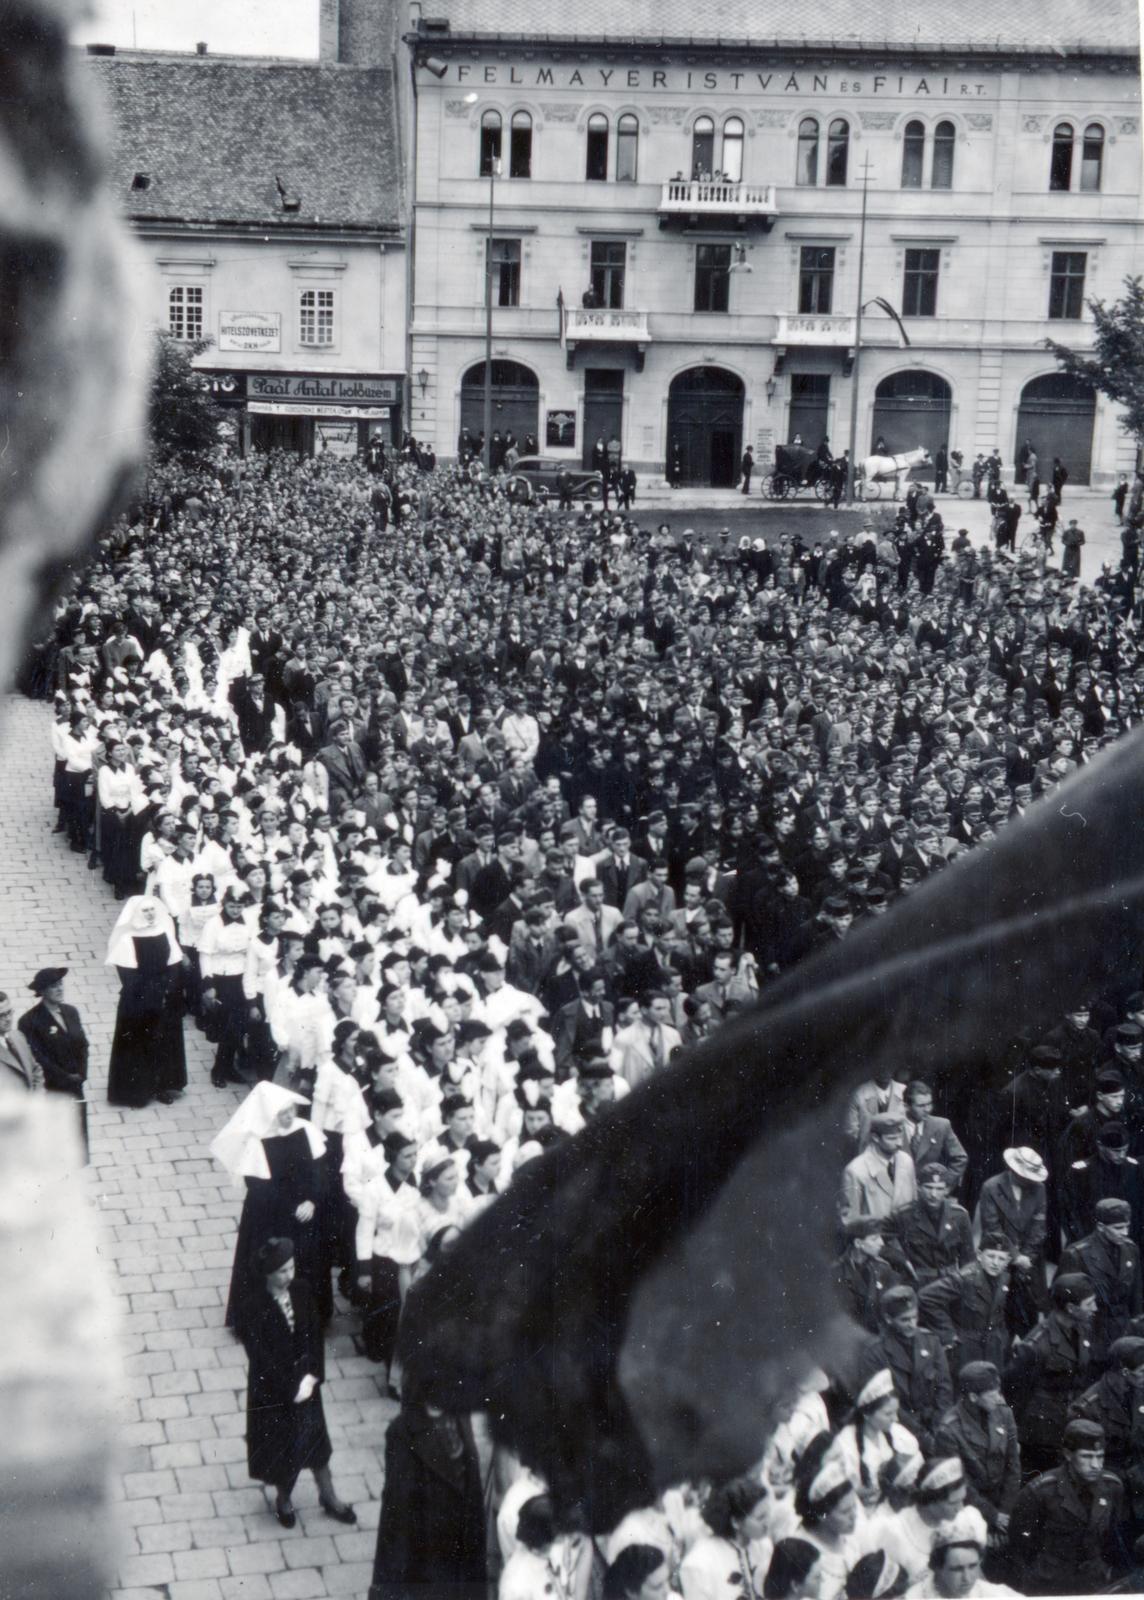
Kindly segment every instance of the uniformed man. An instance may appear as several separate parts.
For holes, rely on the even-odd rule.
[[[1082,1273],[1092,1281],[1096,1295],[1098,1311],[1093,1330],[1093,1358],[1103,1364],[1112,1342],[1126,1331],[1130,1319],[1144,1310],[1139,1247],[1130,1239],[1131,1207],[1127,1201],[1107,1197],[1096,1204],[1096,1225],[1091,1232],[1062,1252],[1060,1266],[1061,1273]]]
[[[1120,1478],[1126,1492],[1126,1510],[1132,1533],[1138,1532],[1144,1519],[1144,1337],[1124,1336],[1114,1341],[1109,1352],[1109,1367],[1102,1377],[1072,1404],[1072,1415],[1097,1423],[1103,1428],[1106,1442],[1106,1465]]]
[[[1104,1122],[1096,1136],[1095,1154],[1090,1158],[1076,1159],[1063,1171],[1061,1187],[1061,1213],[1066,1239],[1072,1242],[1090,1232],[1095,1225],[1097,1204],[1102,1198],[1124,1199],[1131,1207],[1132,1223],[1129,1234],[1138,1240],[1144,1233],[1144,1175],[1138,1159],[1129,1153],[1129,1134],[1122,1121]]]
[[[959,1401],[941,1420],[935,1434],[935,1448],[939,1455],[958,1455],[963,1462],[967,1483],[967,1501],[982,1514],[989,1530],[990,1550],[997,1551],[1003,1546],[1021,1482],[1021,1460],[1015,1419],[1003,1396],[999,1369],[993,1362],[979,1360],[966,1363],[958,1372]]]
[[[847,1248],[837,1264],[837,1275],[841,1296],[851,1316],[871,1333],[880,1332],[879,1305],[884,1291],[904,1281],[908,1269],[904,1260],[897,1258],[897,1266],[884,1256],[885,1243],[882,1220],[871,1216],[856,1216],[843,1225]]]
[[[972,1263],[974,1256],[971,1221],[965,1209],[950,1198],[952,1174],[942,1163],[930,1162],[918,1171],[918,1200],[898,1213],[892,1221],[893,1232],[920,1285],[929,1283],[952,1269]]]
[[[1126,1094],[1123,1120],[1129,1131],[1131,1145],[1135,1152],[1144,1144],[1144,1030],[1135,1021],[1127,1021],[1119,1024],[1105,1036],[1105,1043],[1112,1046],[1112,1057],[1101,1065],[1116,1067],[1124,1077]]]
[[[1099,1130],[1108,1123],[1122,1121],[1125,1102],[1125,1084],[1123,1074],[1115,1067],[1105,1067],[1096,1073],[1086,1098],[1085,1109],[1073,1118],[1065,1129],[1059,1144],[1058,1168],[1064,1174],[1074,1161],[1095,1159]]]
[[[1062,1465],[1035,1478],[1019,1494],[1010,1523],[1010,1554],[1024,1592],[1037,1595],[1098,1593],[1107,1588],[1114,1567],[1127,1563],[1119,1534],[1124,1494],[1118,1478],[1104,1470],[1105,1436],[1102,1427],[1084,1418],[1068,1422],[1061,1441]]]
[[[948,1271],[920,1291],[920,1317],[923,1324],[933,1330],[941,1339],[951,1371],[957,1372],[965,1362],[992,1361],[1000,1368],[1005,1365],[1013,1336],[1009,1315],[1011,1251],[1004,1234],[984,1234],[972,1262]]]
[[[917,1293],[907,1285],[897,1285],[884,1292],[880,1304],[883,1332],[864,1350],[860,1367],[860,1383],[884,1366],[892,1372],[902,1425],[914,1435],[924,1455],[932,1454],[934,1429],[953,1403],[953,1390],[946,1358],[939,1338],[932,1331],[920,1328]]]
[[[1017,1419],[1024,1468],[1046,1471],[1055,1461],[1072,1402],[1082,1394],[1093,1379],[1092,1330],[1097,1311],[1097,1297],[1091,1280],[1080,1273],[1063,1273],[1053,1280],[1049,1314],[1015,1349],[1005,1372],[1005,1393]]]

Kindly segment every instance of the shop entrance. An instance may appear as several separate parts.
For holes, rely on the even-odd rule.
[[[614,437],[622,440],[624,373],[622,369],[599,369],[587,368],[585,374],[583,427],[582,434],[582,468],[591,469],[594,464],[593,451],[597,440],[603,438],[605,445]]]
[[[669,461],[678,445],[682,464],[682,482],[716,487],[734,487],[742,446],[743,413],[745,393],[742,381],[730,371],[716,367],[691,368],[675,377],[669,390],[667,447]]]
[[[523,454],[525,440],[531,435],[539,441],[539,385],[535,373],[521,363],[495,359],[492,363],[492,431],[504,437],[509,431],[515,436],[518,450]],[[483,433],[485,363],[481,362],[466,370],[461,382],[461,430],[468,429],[474,441]]]

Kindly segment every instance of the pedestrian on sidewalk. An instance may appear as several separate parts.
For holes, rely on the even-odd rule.
[[[250,1476],[276,1488],[275,1512],[280,1525],[291,1530],[297,1522],[291,1494],[303,1469],[313,1471],[323,1512],[342,1524],[356,1524],[354,1508],[337,1497],[329,1467],[332,1452],[320,1390],[324,1377],[324,1345],[322,1329],[309,1285],[296,1276],[294,1245],[288,1237],[271,1237],[257,1250],[256,1264],[257,1280],[243,1306],[237,1329],[250,1361],[247,1391],[247,1457]]]
[[[744,452],[741,460],[742,494],[749,495],[751,479],[754,465],[753,449],[748,445]]]
[[[187,1085],[182,1012],[182,953],[170,914],[156,898],[140,895],[127,901],[114,927],[108,945],[106,964],[117,968],[121,986],[108,1077],[107,1099],[112,1104],[141,1109],[156,1098],[168,1105]]]

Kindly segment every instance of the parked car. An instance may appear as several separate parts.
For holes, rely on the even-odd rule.
[[[555,458],[531,456],[520,458],[508,481],[509,492],[525,503],[558,497],[557,475],[563,468],[568,471],[573,498],[578,501],[603,499],[602,475],[598,472],[584,469],[573,463]]]

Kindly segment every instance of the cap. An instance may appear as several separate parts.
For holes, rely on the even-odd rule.
[[[1107,1094],[1115,1093],[1125,1088],[1125,1078],[1116,1068],[1104,1068],[1095,1077],[1095,1087],[1099,1092]]]
[[[1095,1295],[1095,1289],[1091,1278],[1083,1273],[1066,1273],[1058,1275],[1053,1281],[1050,1291],[1054,1307],[1063,1308],[1079,1304]]]
[[[1115,1339],[1109,1348],[1109,1358],[1120,1366],[1136,1370],[1144,1365],[1144,1338],[1128,1335]]]
[[[891,1318],[917,1306],[918,1298],[914,1290],[907,1285],[897,1285],[884,1291],[880,1298],[880,1309],[884,1317]]]
[[[1122,1022],[1115,1028],[1114,1039],[1117,1044],[1128,1046],[1137,1046],[1144,1043],[1144,1031],[1139,1024],[1132,1022]]]
[[[1112,1149],[1126,1149],[1130,1143],[1128,1133],[1124,1125],[1118,1122],[1107,1122],[1100,1129],[1097,1135],[1097,1145]]]
[[[982,1233],[978,1249],[985,1251],[1002,1251],[1008,1254],[1012,1251],[1012,1242],[1004,1233],[996,1231]]]
[[[1132,1212],[1129,1202],[1115,1197],[1108,1197],[1098,1201],[1095,1208],[1096,1222],[1110,1225],[1131,1222]]]
[[[927,1162],[917,1172],[917,1181],[920,1187],[939,1180],[947,1187],[950,1185],[951,1177],[949,1169],[939,1162]]]
[[[1001,1382],[999,1370],[992,1362],[981,1360],[968,1362],[960,1368],[958,1375],[958,1383],[960,1391],[963,1395],[981,1394],[999,1388]],[[1139,1341],[1143,1348],[1144,1341]]]
[[[286,1237],[272,1237],[263,1243],[256,1255],[256,1261],[259,1272],[265,1276],[278,1270],[295,1256],[293,1240]]]
[[[1006,1165],[1019,1177],[1031,1182],[1045,1182],[1048,1177],[1047,1168],[1037,1153],[1029,1147],[1012,1147],[1004,1151],[1003,1158]]]
[[[855,1405],[859,1408],[873,1407],[895,1393],[893,1376],[889,1368],[881,1368],[871,1376],[856,1396]]]
[[[875,1115],[871,1120],[869,1125],[871,1133],[875,1134],[902,1130],[902,1116],[889,1112],[882,1112]]]
[[[883,1234],[885,1225],[883,1219],[868,1215],[851,1217],[844,1223],[844,1232],[847,1239],[855,1239],[866,1238]]]
[[[1100,1424],[1083,1418],[1075,1418],[1067,1424],[1062,1439],[1062,1448],[1066,1450],[1088,1450],[1103,1449],[1106,1441],[1104,1429]]]
[[[48,967],[38,970],[28,985],[29,990],[39,995],[62,980],[68,973],[70,969],[66,967]]]

